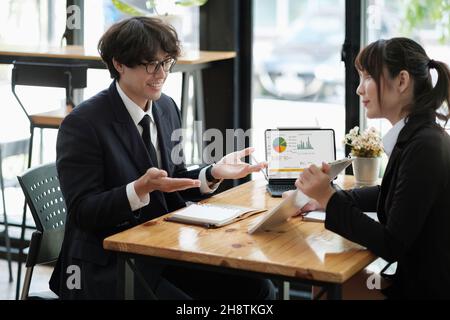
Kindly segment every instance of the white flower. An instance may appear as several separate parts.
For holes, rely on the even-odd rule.
[[[366,157],[379,157],[383,151],[382,146],[382,142],[380,136],[378,132],[375,128],[371,127],[367,129],[363,132],[360,132],[360,127],[356,126],[345,136],[344,143],[351,147],[351,153],[353,156]]]

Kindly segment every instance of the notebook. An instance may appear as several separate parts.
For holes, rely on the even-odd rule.
[[[266,209],[258,209],[240,206],[221,204],[193,204],[185,208],[178,210],[164,220],[170,221],[203,226],[209,228],[214,228],[224,226],[234,222],[236,222],[258,213],[266,211]]]
[[[293,129],[269,129],[265,131],[265,149],[266,159],[268,163],[267,174],[268,180],[267,191],[274,197],[281,197],[283,192],[295,189],[295,181],[303,170],[313,164],[320,166],[322,161],[331,162],[335,160],[336,153],[335,146],[335,137],[333,129],[308,128],[295,128]]]

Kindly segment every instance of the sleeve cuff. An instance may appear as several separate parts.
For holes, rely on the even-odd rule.
[[[219,186],[222,181],[222,180],[216,183],[211,183],[207,181],[206,176],[206,171],[208,167],[206,167],[202,169],[199,174],[199,180],[201,181],[200,190],[201,194],[209,194],[215,192]]]
[[[135,211],[143,207],[148,205],[150,202],[150,198],[149,194],[147,194],[142,198],[139,197],[136,192],[134,186],[135,181],[132,182],[126,185],[126,191],[128,200],[132,211]]]

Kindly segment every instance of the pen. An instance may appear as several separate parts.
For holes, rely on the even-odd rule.
[[[267,181],[269,180],[267,175],[265,171],[264,172],[264,168],[263,167],[260,171],[262,172],[264,176]],[[251,156],[250,154],[252,160],[257,164],[259,164],[259,163],[253,155],[252,153]]]

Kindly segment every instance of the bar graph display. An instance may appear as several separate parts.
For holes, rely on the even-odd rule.
[[[331,130],[312,129],[310,130],[266,130],[266,158],[268,162],[268,174],[269,178],[277,179],[284,178],[298,178],[299,174],[306,168],[313,164],[320,166],[323,161],[330,162],[335,160],[334,132]]]
[[[314,149],[311,144],[310,141],[309,137],[307,137],[307,141],[300,140],[300,142],[301,143],[297,144],[297,149],[300,150],[312,150]]]

